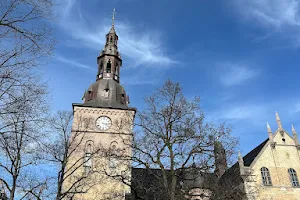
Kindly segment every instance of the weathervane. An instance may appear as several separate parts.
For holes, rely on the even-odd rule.
[[[112,26],[114,26],[115,15],[117,14],[116,11],[115,7],[113,10],[113,11],[112,15],[113,13],[112,18]]]

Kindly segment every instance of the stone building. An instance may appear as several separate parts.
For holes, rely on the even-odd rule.
[[[267,125],[268,139],[267,139],[243,157],[239,154],[238,162],[228,169],[220,179],[218,182],[222,199],[232,199],[281,200],[285,199],[294,200],[300,200],[300,185],[298,175],[300,172],[300,157],[299,152],[300,148],[296,131],[292,125],[292,138],[283,128],[278,113],[276,113],[277,128],[275,132],[272,132],[268,123]]]
[[[78,177],[84,174],[89,176],[89,181],[92,185],[90,190],[75,195],[74,200],[99,199],[146,199],[161,200],[165,199],[165,194],[156,177],[160,177],[161,171],[157,169],[132,168],[128,160],[119,161],[114,155],[120,154],[124,157],[130,157],[132,150],[130,146],[132,139],[132,123],[137,109],[129,107],[129,97],[120,83],[120,69],[122,65],[122,59],[118,49],[118,36],[114,28],[114,16],[112,26],[106,37],[105,46],[97,58],[98,70],[95,83],[90,85],[83,95],[83,103],[73,104],[74,120],[72,128],[73,132],[80,132],[81,123],[87,123],[86,119],[90,120],[90,125],[86,130],[81,149],[70,161],[69,166],[76,165],[76,157],[84,157],[84,164],[64,186],[64,188],[76,181]],[[215,143],[215,171],[210,173],[199,171],[194,165],[176,172],[178,176],[177,187],[177,199],[192,199],[207,200],[211,199],[238,200],[251,199],[264,200],[300,200],[300,187],[297,175],[300,171],[300,158],[299,153],[300,147],[295,129],[292,127],[293,138],[283,129],[277,112],[276,117],[278,129],[273,133],[269,125],[267,126],[268,138],[263,142],[243,157],[239,154],[238,162],[229,168],[227,166],[225,151],[221,143]],[[98,156],[92,156],[96,149],[101,149],[102,154]],[[122,172],[122,180],[113,176]],[[110,152],[103,152],[106,148]]]

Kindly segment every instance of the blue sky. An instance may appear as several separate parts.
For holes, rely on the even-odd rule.
[[[299,54],[300,42],[300,0],[228,0],[224,1],[214,0],[150,0],[61,0],[57,12],[59,20],[55,27],[54,33],[58,43],[54,54],[54,58],[49,64],[45,78],[49,83],[52,96],[51,102],[54,110],[71,109],[71,103],[80,103],[84,91],[95,79],[97,67],[96,58],[104,44],[106,34],[110,29],[112,8],[116,8],[117,13],[115,22],[117,34],[119,35],[119,49],[123,58],[123,66],[121,70],[121,81],[130,97],[132,107],[143,108],[143,98],[153,92],[168,79],[180,82],[187,97],[192,99],[195,95],[202,97],[201,105],[208,119],[218,122],[225,121],[233,126],[233,134],[240,138],[240,148],[243,155],[267,138],[266,122],[269,122],[273,131],[277,129],[275,118],[275,111],[279,112],[284,129],[290,133],[292,124],[300,131],[300,113],[299,68],[300,58]]]

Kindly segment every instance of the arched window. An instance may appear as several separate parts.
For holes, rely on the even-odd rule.
[[[106,71],[107,73],[111,73],[111,61],[109,60],[107,64]]]
[[[272,183],[270,173],[268,168],[264,167],[262,167],[261,170],[262,179],[263,185],[268,186],[272,186]]]
[[[118,72],[119,68],[118,70],[118,64],[116,64],[114,75],[114,79],[117,80],[118,80]]]
[[[99,65],[98,74],[98,78],[102,78],[103,74],[103,62],[101,61]]]
[[[110,38],[110,43],[114,42],[113,41],[112,35]]]
[[[109,167],[113,169],[114,169],[117,167],[118,157],[117,159],[118,154],[117,147],[118,143],[116,142],[112,142],[110,146],[110,154]]]
[[[293,187],[299,187],[300,186],[299,183],[296,171],[294,169],[290,168],[289,167],[288,172],[290,176],[290,180],[292,184]]]
[[[101,62],[99,66],[99,74],[102,73],[103,69],[103,63]]]
[[[109,36],[107,34],[106,39],[106,43],[110,42],[109,41]]]
[[[118,75],[118,64],[116,64],[115,70],[115,74]]]
[[[83,166],[84,166],[86,174],[87,172],[88,174],[91,170],[93,162],[92,158],[93,146],[93,142],[91,141],[87,141],[85,147],[85,153]]]

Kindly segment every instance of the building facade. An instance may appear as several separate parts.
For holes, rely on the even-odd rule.
[[[267,125],[268,139],[267,139],[243,157],[239,154],[238,162],[226,171],[220,179],[218,183],[221,192],[220,196],[224,199],[238,199],[261,200],[282,200],[286,199],[293,200],[300,200],[300,185],[298,176],[300,172],[300,148],[296,131],[292,125],[292,137],[287,131],[283,129],[278,113],[276,113],[277,129],[273,133],[268,123]]]

